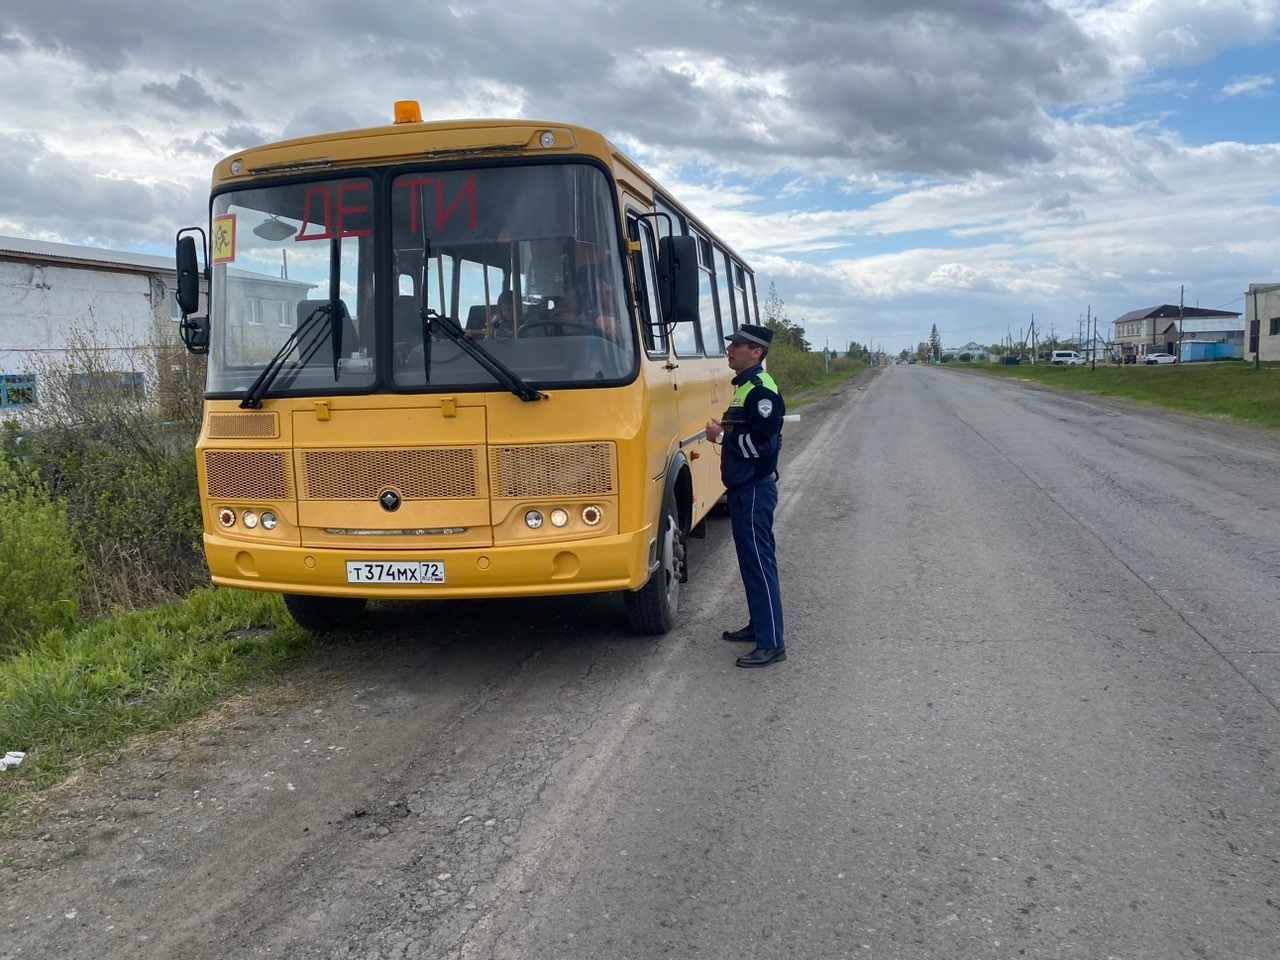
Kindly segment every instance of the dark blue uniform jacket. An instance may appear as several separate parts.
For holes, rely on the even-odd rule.
[[[738,489],[775,476],[780,452],[782,419],[785,413],[785,404],[774,382],[761,365],[756,365],[735,377],[733,383],[736,389],[734,398],[721,421],[724,431],[721,471],[722,480],[727,490]]]

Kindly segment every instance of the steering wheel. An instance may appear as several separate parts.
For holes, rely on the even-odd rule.
[[[519,335],[524,336],[532,331],[540,331],[532,335],[545,337],[549,335],[548,331],[554,326],[561,335],[571,332],[578,334],[587,335],[595,332],[595,328],[591,324],[579,320],[551,318],[545,318],[527,322],[519,327]]]

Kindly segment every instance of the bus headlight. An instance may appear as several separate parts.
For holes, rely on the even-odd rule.
[[[259,522],[259,518],[258,514],[250,510],[244,512],[242,519],[246,528],[253,529],[257,527]]]
[[[529,529],[537,529],[541,527],[543,523],[543,515],[537,510],[529,510],[524,517],[524,521]]]
[[[583,522],[588,526],[594,527],[601,522],[603,515],[603,510],[598,506],[594,505],[590,505],[583,508],[581,515]]]
[[[274,513],[268,512],[264,512],[261,516],[261,523],[264,529],[269,530],[274,530],[278,524],[278,519]]]
[[[218,511],[218,521],[221,526],[225,528],[230,528],[235,525],[237,518],[235,513],[232,509],[224,507]]]
[[[565,527],[569,520],[569,514],[564,508],[555,508],[550,513],[549,518],[553,527],[560,528]]]

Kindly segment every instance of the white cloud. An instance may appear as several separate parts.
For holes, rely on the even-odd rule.
[[[1144,73],[1159,68],[1193,66],[1207,61],[1232,47],[1269,42],[1280,27],[1280,2],[1269,0],[1119,0],[1111,3],[1092,0],[1064,0],[1063,6],[1091,36],[1111,48],[1116,66],[1124,74]]]
[[[1221,94],[1225,99],[1238,96],[1259,96],[1274,86],[1276,80],[1269,76],[1255,75],[1236,79],[1222,89]]]

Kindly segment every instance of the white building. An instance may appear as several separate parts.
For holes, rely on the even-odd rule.
[[[0,236],[0,419],[22,419],[23,410],[41,402],[42,394],[67,393],[40,382],[64,370],[93,369],[96,387],[118,388],[157,398],[190,361],[179,338],[174,258]],[[255,287],[253,305],[262,307],[245,324],[262,327],[260,337],[275,343],[282,331],[267,327],[291,327],[297,301],[305,298],[309,285],[233,269],[230,277]]]
[[[1280,361],[1280,284],[1266,283],[1262,284],[1250,284],[1245,300],[1246,306],[1246,329],[1244,349],[1244,359],[1253,361],[1256,353],[1259,361]]]

